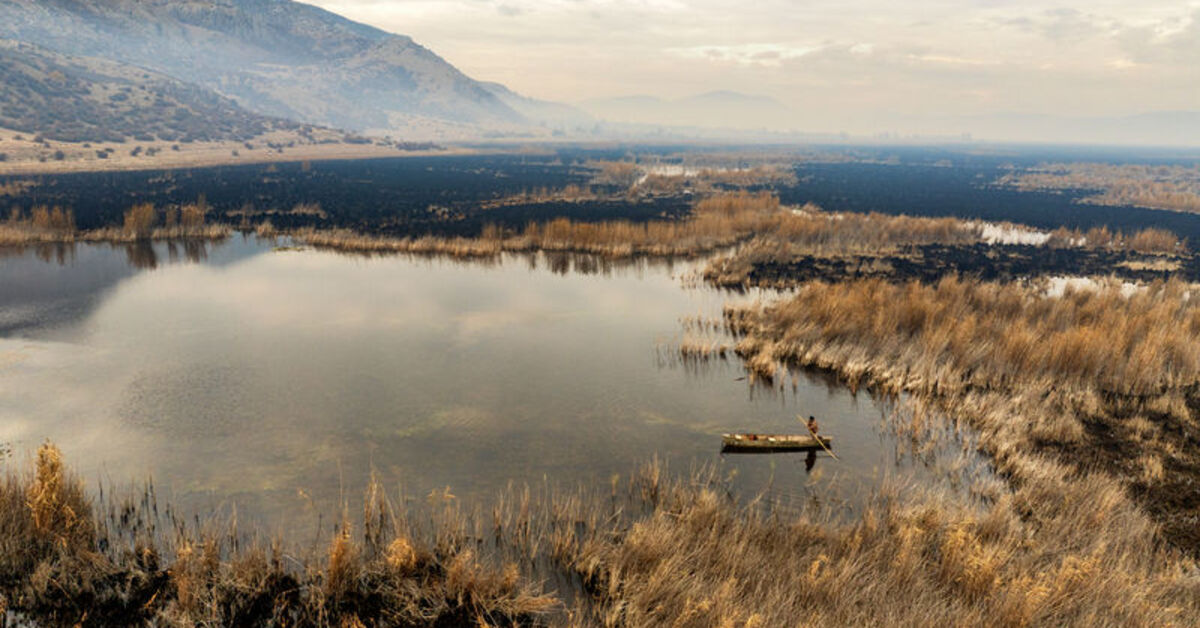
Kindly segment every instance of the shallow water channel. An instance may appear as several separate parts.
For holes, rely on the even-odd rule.
[[[52,439],[87,481],[128,485],[154,478],[160,500],[199,510],[236,506],[240,515],[285,528],[334,511],[340,498],[356,505],[370,473],[416,497],[447,488],[459,499],[485,499],[510,484],[604,485],[656,457],[680,474],[697,465],[713,464],[735,493],[748,498],[763,491],[780,503],[848,504],[889,476],[921,483],[941,474],[930,469],[958,455],[961,446],[952,443],[933,451],[890,427],[889,404],[815,376],[799,375],[769,389],[749,382],[737,358],[696,365],[675,360],[682,316],[718,317],[725,301],[755,297],[721,292],[682,281],[698,262],[610,265],[584,259],[513,255],[490,263],[406,257],[363,257],[311,250],[273,250],[275,244],[237,237],[218,245],[76,246],[64,251],[10,251],[0,261],[0,441],[13,448],[7,464],[20,464],[42,441]],[[834,435],[837,461],[823,454],[720,455],[720,433],[730,431],[803,432],[797,414],[818,416],[822,432]]]

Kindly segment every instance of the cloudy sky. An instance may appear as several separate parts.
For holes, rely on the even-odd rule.
[[[908,0],[755,0],[747,3],[710,0],[307,0],[345,16],[415,38],[475,78],[498,81],[529,96],[568,102],[641,94],[677,98],[712,90],[729,90],[775,97],[806,119],[820,119],[822,129],[873,130],[899,119],[1014,114],[1106,116],[1158,111],[1200,110],[1200,1]]]

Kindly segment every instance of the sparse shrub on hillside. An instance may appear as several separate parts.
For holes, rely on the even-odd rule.
[[[38,132],[33,142],[48,147],[47,139],[72,142],[97,141],[119,142],[130,136],[141,142],[152,142],[156,137],[166,141],[186,135],[206,135],[219,140],[250,139],[273,129],[292,127],[291,123],[250,113],[231,101],[203,88],[176,82],[164,76],[142,73],[137,80],[138,93],[127,83],[131,80],[119,71],[112,72],[107,68],[24,47],[0,49],[0,126]],[[149,95],[151,100],[138,97],[139,92]]]

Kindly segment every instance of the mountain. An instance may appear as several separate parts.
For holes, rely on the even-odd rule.
[[[0,0],[0,37],[25,42],[65,55],[105,59],[150,70],[215,91],[255,113],[359,131],[411,130],[426,125],[439,128],[483,127],[513,130],[529,124],[527,119],[494,93],[412,39],[348,20],[319,8],[287,0]]]
[[[106,60],[68,56],[25,43],[0,40],[0,127],[70,142],[139,140],[192,141],[245,140],[273,130],[299,127],[296,123],[250,113],[232,101],[209,90],[181,82],[161,74]]]
[[[769,97],[750,95],[729,91],[715,91],[674,100],[665,100],[650,96],[641,95],[586,101],[580,104],[582,109],[612,122],[677,127],[693,127],[731,129],[791,128],[795,126],[796,116],[790,108]]]
[[[502,102],[531,122],[557,130],[571,130],[594,125],[598,122],[595,117],[576,107],[560,103],[530,98],[514,92],[500,83],[483,82],[482,85]]]

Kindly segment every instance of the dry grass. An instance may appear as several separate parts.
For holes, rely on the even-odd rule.
[[[620,534],[588,536],[571,545],[570,564],[580,571],[603,606],[599,617],[605,625],[761,626],[804,625],[1020,626],[1063,625],[1183,626],[1197,620],[1197,578],[1181,570],[1187,563],[1153,545],[1152,526],[1122,499],[1119,486],[1085,477],[1081,489],[1046,495],[1030,485],[989,503],[965,503],[944,495],[901,495],[899,489],[885,490],[852,521],[839,522],[814,514],[787,515],[735,507],[709,487],[664,482],[649,493],[658,495],[648,513],[628,519]],[[1062,500],[1046,509],[1041,499]]]
[[[1200,167],[1154,165],[1088,163],[1087,162],[1044,164],[1033,170],[1016,172],[1001,178],[997,183],[1027,190],[1098,190],[1097,193],[1081,198],[1081,202],[1102,205],[1127,205],[1186,212],[1200,212]]]
[[[784,263],[806,258],[843,259],[854,257],[867,273],[887,272],[890,268],[886,256],[902,255],[912,247],[927,245],[972,245],[985,243],[985,231],[990,228],[1019,236],[1037,235],[1046,246],[1099,248],[1153,254],[1181,254],[1186,244],[1171,233],[1150,228],[1131,236],[1101,228],[1084,233],[1061,230],[1048,235],[1014,224],[989,225],[956,219],[826,212],[811,204],[798,208],[782,207],[773,192],[714,192],[695,201],[690,216],[680,220],[584,222],[561,218],[511,231],[487,224],[478,238],[428,236],[408,238],[377,237],[345,230],[302,229],[285,234],[309,246],[353,252],[434,254],[466,258],[493,258],[504,252],[565,252],[590,254],[612,259],[640,257],[691,257],[738,246],[735,251],[712,260],[704,272],[704,280],[723,286],[744,286],[753,271],[764,263]],[[278,235],[271,225],[260,228],[260,235]],[[1154,258],[1159,267],[1175,258]]]
[[[557,604],[554,598],[540,594],[510,565],[495,566],[477,556],[467,542],[461,517],[445,521],[441,543],[424,547],[398,532],[406,526],[393,524],[383,513],[360,541],[355,539],[348,521],[338,528],[325,555],[297,562],[279,541],[267,547],[238,535],[236,526],[195,528],[175,519],[163,521],[151,487],[141,497],[103,503],[95,511],[78,478],[65,471],[59,450],[48,443],[39,450],[32,475],[7,470],[0,485],[0,605],[45,625],[152,625],[413,626],[452,625],[524,625],[541,622]],[[390,513],[390,507],[374,488],[368,502]],[[170,537],[156,531],[169,528]]]
[[[1048,245],[1065,247],[1078,246],[1101,249],[1128,251],[1150,254],[1173,254],[1187,251],[1187,240],[1180,238],[1172,232],[1157,228],[1148,228],[1129,234],[1119,231],[1113,231],[1106,227],[1094,227],[1084,231],[1061,228],[1052,232]]]
[[[383,254],[401,253],[422,254],[439,254],[462,258],[484,258],[498,255],[506,250],[501,240],[484,238],[445,238],[430,236],[411,238],[393,238],[373,236],[342,229],[300,229],[286,233],[295,241],[318,248],[358,253]],[[278,235],[273,227],[268,230],[266,235]]]
[[[74,237],[76,232],[73,213],[58,206],[52,208],[42,205],[33,208],[27,216],[19,210],[14,208],[6,221],[0,224],[0,244],[22,244],[42,242],[62,242]]]
[[[0,129],[0,151],[9,157],[0,163],[0,175],[24,174],[28,175],[75,172],[126,171],[159,169],[182,169],[230,164],[279,163],[303,161],[363,159],[368,158],[454,154],[471,154],[479,152],[465,148],[418,150],[404,150],[394,145],[360,144],[343,144],[344,134],[330,129],[314,128],[310,138],[288,130],[277,130],[250,140],[256,148],[247,150],[244,141],[230,141],[178,143],[164,141],[144,142],[94,142],[86,143],[46,140],[47,146],[33,140],[32,134],[20,134],[10,129]],[[136,156],[130,154],[135,145],[145,148]],[[58,151],[65,153],[62,161],[52,157]],[[271,148],[270,144],[286,146],[282,151]],[[23,135],[23,140],[16,140],[15,135]],[[106,158],[100,158],[98,153],[106,153]]]
[[[202,200],[197,203],[159,209],[150,204],[138,204],[125,211],[122,226],[82,231],[76,229],[73,213],[68,209],[57,207],[35,206],[27,216],[14,209],[6,221],[0,224],[0,245],[7,246],[83,242],[133,242],[147,240],[192,239],[214,240],[227,238],[233,231],[229,226],[217,224],[206,224],[205,219],[208,209]]]
[[[554,251],[590,253],[610,257],[655,256],[692,256],[709,253],[760,236],[750,248],[776,255],[779,247],[816,252],[878,251],[904,245],[928,243],[966,243],[979,241],[979,226],[954,219],[938,219],[872,214],[829,214],[812,205],[796,210],[782,207],[774,193],[737,191],[716,194],[696,201],[691,216],[682,220],[641,222],[618,221],[582,222],[561,218],[542,223],[532,223],[517,232],[506,231],[493,225],[486,226],[479,238],[380,238],[347,231],[302,230],[289,234],[308,245],[352,251],[379,252],[438,253],[464,257],[492,256],[502,252]]]
[[[811,204],[769,229],[755,232],[755,237],[729,254],[714,258],[704,271],[704,278],[712,284],[724,286],[747,286],[753,272],[761,266],[811,262],[812,258],[854,261],[863,273],[892,275],[888,256],[904,256],[914,247],[935,244],[957,246],[976,245],[984,242],[987,228],[1005,232],[1018,241],[1036,236],[1047,247],[1097,249],[1141,254],[1149,259],[1133,260],[1131,269],[1146,268],[1172,269],[1181,267],[1180,257],[1187,254],[1187,242],[1171,232],[1151,227],[1131,234],[1100,227],[1084,231],[1060,229],[1048,234],[1010,223],[986,224],[950,218],[927,218],[873,214],[839,214],[823,212]],[[786,277],[776,280],[792,287]]]
[[[652,256],[687,256],[701,254],[737,243],[755,230],[782,217],[777,197],[770,193],[753,193],[740,192],[709,199],[698,204],[692,218],[680,221],[656,221],[637,223],[627,221],[579,222],[562,218],[543,223],[531,223],[519,232],[507,232],[494,226],[486,226],[480,238],[442,238],[431,236],[416,238],[379,238],[346,231],[302,230],[289,234],[307,245],[351,251],[372,252],[434,253],[462,257],[488,257],[504,252],[554,251],[598,254],[611,257]]]
[[[512,489],[500,495],[489,514],[468,512],[447,494],[431,495],[427,532],[417,533],[408,512],[396,513],[373,482],[366,493],[362,536],[344,519],[323,554],[298,563],[277,542],[265,547],[213,529],[200,531],[172,522],[173,540],[153,535],[153,494],[111,505],[107,520],[84,519],[96,534],[67,545],[41,540],[26,498],[34,486],[69,492],[77,513],[90,512],[76,479],[64,474],[57,451],[48,446],[33,478],[8,472],[0,489],[1,594],[11,609],[54,625],[78,622],[226,625],[507,625],[549,622],[593,625],[786,626],[801,618],[813,625],[1103,625],[1186,626],[1200,618],[1200,580],[1193,564],[1155,543],[1153,524],[1125,498],[1118,484],[1097,475],[1063,479],[1063,470],[1047,459],[1023,457],[1014,489],[994,488],[981,497],[886,488],[851,519],[838,519],[821,510],[777,511],[756,501],[742,507],[731,500],[709,472],[676,479],[657,462],[644,467],[621,488],[571,491]],[[552,573],[579,578],[582,595],[570,610],[529,586]]]
[[[604,198],[586,185],[569,184],[560,189],[544,187],[525,190],[521,193],[482,203],[479,208],[486,210],[519,205],[560,202],[573,203]]]
[[[1051,297],[1028,285],[987,283],[950,277],[932,285],[915,282],[895,284],[879,280],[807,284],[792,298],[763,310],[730,310],[727,315],[737,329],[750,337],[741,349],[752,354],[766,350],[779,359],[830,354],[837,363],[860,363],[863,370],[886,364],[904,387],[938,387],[945,392],[957,392],[967,387],[1008,389],[1016,385],[1093,387],[1101,392],[1147,396],[1200,384],[1200,306],[1189,296],[1190,286],[1176,281],[1156,283],[1127,296],[1121,285],[1113,283],[1096,290],[1069,290],[1060,298]],[[755,344],[765,338],[771,338],[769,346]]]
[[[29,190],[37,187],[37,182],[29,180],[13,180],[4,183],[0,183],[0,197],[9,196],[20,196]]]
[[[64,469],[60,450],[46,443],[37,452],[35,474],[25,493],[34,535],[44,542],[65,547],[77,547],[88,544],[93,536],[90,529],[90,509],[78,481],[68,475]]]
[[[977,429],[981,447],[1016,486],[1074,486],[1076,472],[1095,472],[1112,477],[1131,492],[1124,500],[1137,503],[1163,525],[1162,536],[1188,552],[1200,552],[1200,533],[1193,524],[1197,513],[1190,486],[1200,475],[1200,461],[1190,438],[1198,427],[1195,392],[1200,385],[1200,312],[1188,286],[1175,281],[1155,283],[1130,293],[1115,283],[1051,296],[1036,286],[977,282],[948,277],[933,285],[865,280],[838,284],[810,283],[779,303],[726,309],[728,326],[741,337],[735,350],[758,375],[771,378],[782,361],[834,371],[850,385],[907,395]],[[1064,462],[1049,473],[1041,453]]]

